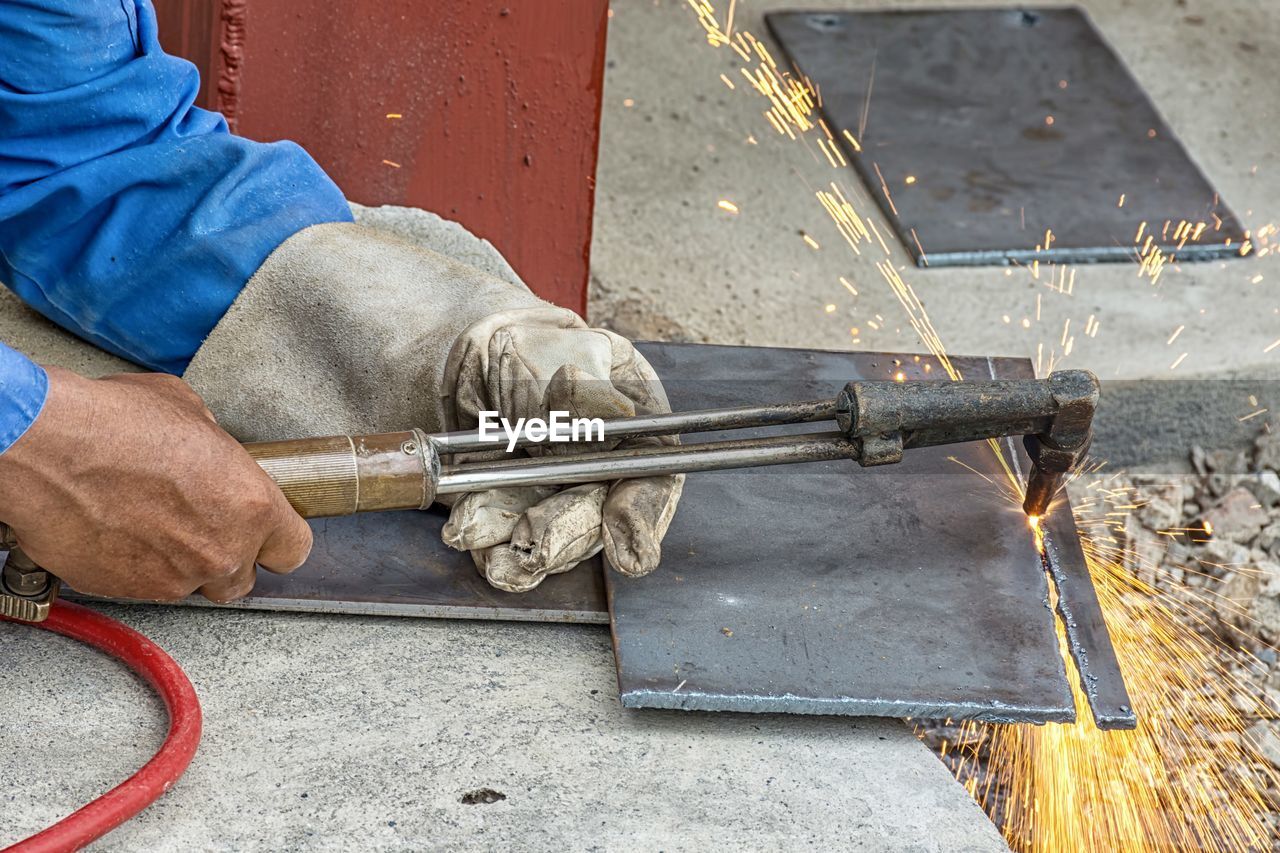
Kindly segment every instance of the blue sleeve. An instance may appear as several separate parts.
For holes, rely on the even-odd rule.
[[[0,3],[0,280],[52,321],[118,355],[157,370],[179,373],[264,259],[285,239],[310,224],[352,219],[341,192],[301,147],[289,142],[261,144],[231,135],[221,115],[193,107],[199,74],[189,62],[165,54],[158,45],[156,16],[149,0],[5,0]]]
[[[24,434],[39,414],[47,396],[48,383],[46,371],[21,353],[0,342],[0,454],[5,451]]]

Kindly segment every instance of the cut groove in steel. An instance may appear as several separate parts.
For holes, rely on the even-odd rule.
[[[1064,489],[1050,506],[1050,510],[1043,520],[1042,562],[1054,585],[1057,596],[1056,608],[1080,682],[1096,726],[1103,730],[1135,729],[1137,722],[1085,557],[1069,500]],[[1009,452],[1010,463],[1016,477],[1022,480],[1026,467],[1013,438],[1002,441]],[[995,360],[988,358],[988,373],[996,379]]]
[[[1083,552],[1078,533],[1065,498],[1059,498],[1060,512],[1049,516],[1044,538],[1046,565],[1054,581],[1058,594],[1057,610],[1064,625],[1069,648],[1078,671],[1082,688],[1098,729],[1135,729],[1137,720],[1109,634]]]

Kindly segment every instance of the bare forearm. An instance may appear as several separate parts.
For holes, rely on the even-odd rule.
[[[0,519],[11,526],[29,557],[81,591],[111,596],[159,599],[181,598],[198,590],[217,601],[241,597],[252,588],[256,563],[277,571],[290,571],[303,561],[310,548],[310,531],[276,487],[236,441],[222,431],[196,395],[178,378],[157,374],[135,374],[92,380],[50,367],[48,397],[39,416],[21,438],[0,457]]]

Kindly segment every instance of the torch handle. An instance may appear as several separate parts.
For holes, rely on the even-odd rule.
[[[439,458],[424,433],[417,429],[403,432],[355,436],[336,436],[245,444],[245,449],[276,483],[297,512],[307,518],[348,515],[362,512],[425,508],[434,501],[439,473]]]

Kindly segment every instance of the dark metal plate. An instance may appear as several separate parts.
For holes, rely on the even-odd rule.
[[[660,571],[641,580],[606,573],[622,701],[631,707],[951,718],[1025,722],[1072,721],[1075,713],[1049,604],[1047,575],[1017,501],[998,485],[1006,480],[987,443],[909,451],[900,465],[865,470],[848,461],[692,475],[666,539]],[[940,377],[930,358],[775,349],[667,345],[646,351],[677,409],[763,403],[833,395],[850,379],[885,379],[902,370],[908,380]],[[970,378],[1018,378],[1032,375],[1026,360],[958,359],[958,367]],[[1099,652],[1087,680],[1123,686],[1118,669]],[[1073,601],[1074,617],[1102,625],[1095,598]],[[1057,557],[1077,579],[1086,570],[1080,557],[1063,550]],[[1075,535],[1069,513],[1056,513],[1054,535]],[[1104,630],[1088,639],[1110,649]]]
[[[602,623],[608,620],[599,558],[570,572],[549,578],[534,590],[523,594],[508,593],[491,587],[477,572],[469,555],[445,547],[439,534],[447,516],[443,510],[434,508],[428,511],[387,512],[310,521],[315,543],[309,560],[291,575],[276,575],[260,570],[253,595],[230,605],[215,605],[197,596],[180,603],[191,605],[375,615]]]
[[[849,157],[918,264],[936,266],[1033,261],[1079,262],[1133,259],[1140,222],[1166,250],[1177,247],[1179,222],[1207,223],[1202,235],[1177,251],[1179,259],[1202,259],[1239,254],[1244,230],[1082,9],[1059,8],[880,12],[788,12],[766,15],[768,26],[794,64],[818,87],[827,123],[860,137],[860,154],[842,138]],[[1051,228],[1052,248],[1037,251]]]

